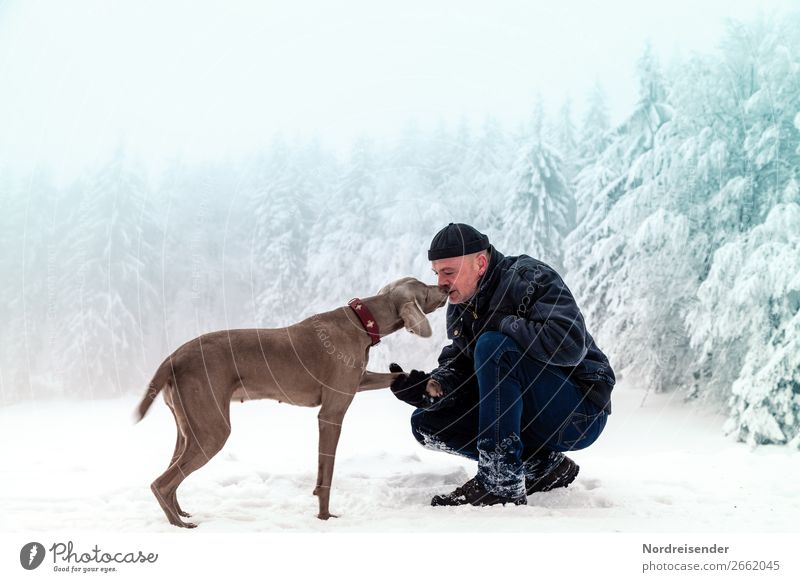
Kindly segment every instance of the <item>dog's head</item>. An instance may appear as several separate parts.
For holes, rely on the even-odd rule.
[[[377,295],[387,295],[397,313],[403,322],[405,329],[411,333],[417,334],[423,337],[430,337],[432,333],[431,327],[425,315],[434,311],[445,304],[447,299],[447,293],[435,285],[427,285],[412,277],[405,277],[387,285],[379,291]]]

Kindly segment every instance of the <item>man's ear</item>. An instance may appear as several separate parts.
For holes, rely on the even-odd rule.
[[[411,301],[403,304],[399,310],[399,314],[403,322],[406,329],[410,332],[426,338],[432,336],[432,329],[425,315],[417,305],[415,301]]]
[[[485,272],[488,267],[488,261],[489,263],[488,257],[484,254],[480,254],[478,257],[478,262],[479,270]]]

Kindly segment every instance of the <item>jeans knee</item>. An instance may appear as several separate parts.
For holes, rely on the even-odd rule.
[[[501,347],[505,342],[512,340],[500,332],[490,331],[481,334],[476,341],[474,349],[474,357],[476,366],[493,358],[499,358],[502,352]]]

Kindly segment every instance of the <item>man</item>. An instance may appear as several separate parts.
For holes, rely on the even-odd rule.
[[[432,505],[465,505],[526,504],[526,494],[568,486],[577,476],[579,467],[562,452],[586,448],[598,438],[611,411],[610,395],[616,379],[607,359],[585,327],[583,317],[569,289],[553,268],[529,256],[505,257],[490,244],[487,236],[468,225],[451,223],[434,236],[428,254],[439,285],[448,291],[447,332],[452,343],[441,351],[438,367],[430,373],[414,370],[397,378],[390,388],[398,398],[418,408],[411,416],[412,433],[423,446],[467,457],[478,462],[477,476],[448,494],[434,496]],[[392,363],[391,371],[404,371]]]

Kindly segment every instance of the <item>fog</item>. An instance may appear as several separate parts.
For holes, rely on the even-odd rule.
[[[411,123],[424,128],[493,116],[508,129],[529,119],[538,95],[548,111],[555,111],[569,98],[579,119],[590,88],[599,81],[606,91],[612,124],[621,122],[636,102],[635,63],[648,40],[665,64],[676,57],[715,50],[727,18],[748,19],[760,11],[776,12],[791,2],[712,1],[708,2],[505,2],[488,6],[481,2],[404,2],[401,6],[370,2],[173,2],[80,0],[71,2],[3,2],[0,11],[0,157],[18,167],[47,166],[63,181],[102,159],[122,141],[151,168],[162,168],[166,159],[205,160],[244,155],[269,142],[275,133],[317,139],[340,154],[347,152],[355,136],[396,137]]]

